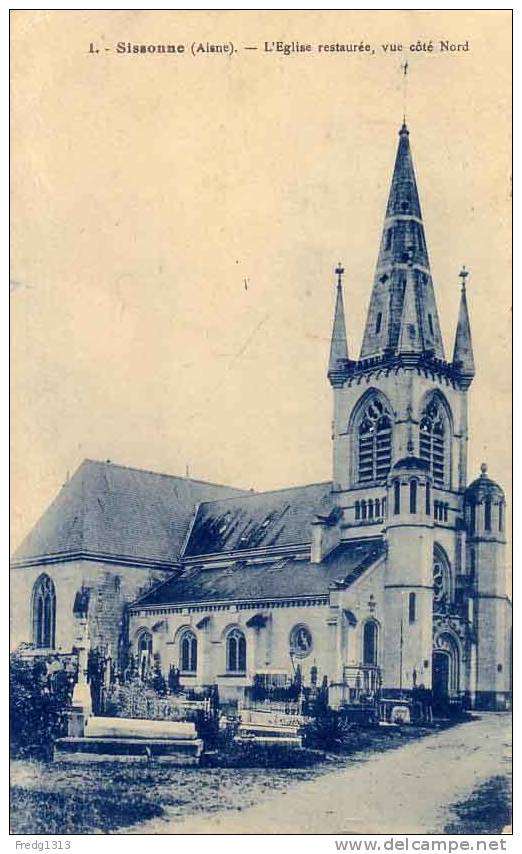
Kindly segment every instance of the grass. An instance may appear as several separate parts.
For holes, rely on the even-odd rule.
[[[511,782],[509,778],[502,776],[494,776],[475,789],[466,800],[458,802],[451,807],[451,811],[454,815],[444,828],[446,834],[496,834],[501,833],[503,829],[511,824],[512,817],[511,806]]]
[[[349,737],[336,754],[323,751],[284,752],[279,749],[269,756],[262,751],[231,751],[217,758],[218,767],[193,767],[177,768],[164,763],[139,764],[119,762],[97,763],[47,763],[21,760],[12,762],[11,832],[18,834],[78,834],[112,832],[168,813],[169,818],[228,810],[245,809],[275,791],[286,792],[292,785],[361,759],[373,753],[397,748],[410,741],[430,734],[434,729],[413,727],[361,729]]]

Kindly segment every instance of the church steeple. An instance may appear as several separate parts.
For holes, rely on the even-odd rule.
[[[347,362],[349,358],[343,300],[342,279],[344,273],[344,269],[339,262],[335,271],[337,276],[337,293],[331,341],[328,371],[328,377],[333,385],[335,385],[337,377],[342,374]]]
[[[399,141],[386,212],[374,281],[360,358],[365,359],[377,356],[398,354],[404,345],[403,320],[406,311],[410,315],[409,324],[416,327],[415,347],[410,339],[407,352],[425,353],[444,360],[444,350],[430,268],[421,210],[410,145],[408,128],[404,122],[399,132]]]
[[[475,373],[475,368],[471,334],[471,330],[467,303],[466,288],[466,279],[469,273],[464,266],[460,273],[462,283],[461,290],[461,295],[453,354],[453,367],[460,373],[462,377],[468,379],[470,385]]]

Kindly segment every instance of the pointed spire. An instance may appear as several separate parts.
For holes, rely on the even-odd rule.
[[[466,286],[466,279],[469,274],[464,266],[459,274],[462,283],[461,288],[461,295],[453,354],[453,366],[461,375],[469,380],[468,386],[475,375],[475,368],[471,334],[471,330],[467,303]]]
[[[444,360],[444,348],[441,334],[418,193],[411,151],[409,131],[404,121],[399,132],[399,140],[383,229],[373,288],[360,357],[364,359],[386,354],[396,354],[405,343],[402,334],[404,326],[402,320],[404,315],[413,312],[417,335],[417,344],[412,352],[425,352]],[[409,305],[404,305],[408,295]]]
[[[338,378],[339,372],[344,369],[349,358],[344,310],[342,282],[342,277],[345,271],[339,262],[335,271],[337,278],[337,291],[334,318],[331,341],[329,362],[328,369],[328,376],[332,383]]]

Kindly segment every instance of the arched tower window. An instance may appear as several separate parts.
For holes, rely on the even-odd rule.
[[[392,430],[392,417],[385,404],[379,397],[374,396],[364,409],[358,423],[357,436],[357,448],[358,452],[357,469],[357,478],[360,483],[366,483],[385,480],[389,472],[391,464]]]
[[[412,624],[416,621],[416,595],[414,592],[410,592],[409,596],[408,603],[409,623]]]
[[[33,627],[33,642],[37,648],[55,648],[56,600],[55,587],[51,578],[46,574],[41,574],[35,583],[33,589],[32,603]]]
[[[187,629],[182,633],[180,641],[180,670],[187,673],[195,673],[197,670],[197,638],[193,631]]]
[[[373,620],[369,620],[364,624],[363,631],[363,664],[368,665],[376,665],[378,660],[378,626]]]
[[[449,481],[449,449],[450,435],[448,417],[444,405],[436,394],[427,403],[422,413],[420,423],[420,456],[429,462],[431,471],[435,485],[443,488]]]
[[[393,485],[394,487],[394,514],[396,515],[400,514],[401,510],[401,503],[400,498],[401,486],[399,481],[395,481]]]
[[[503,502],[500,502],[498,506],[498,521],[499,531],[502,532],[504,523],[503,522],[503,516],[504,506]]]
[[[246,670],[246,642],[245,637],[239,629],[234,628],[229,633],[227,637],[226,649],[227,653],[227,671],[234,673],[244,673]]]
[[[431,486],[429,482],[430,481],[426,481],[425,504],[425,511],[428,516],[431,514]]]
[[[417,510],[417,482],[414,478],[410,482],[410,514],[416,514]]]
[[[492,521],[491,516],[492,518],[491,507],[492,507],[490,498],[485,498],[485,512],[484,516],[485,522],[484,521],[485,530],[489,532],[492,528],[491,521]]]

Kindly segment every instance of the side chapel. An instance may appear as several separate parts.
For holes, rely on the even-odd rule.
[[[333,696],[357,680],[393,691],[424,685],[441,698],[467,694],[473,708],[506,708],[510,701],[510,610],[505,577],[505,494],[482,465],[479,476],[468,483],[468,396],[475,372],[464,268],[461,273],[461,295],[452,360],[446,361],[407,127],[402,124],[361,351],[357,360],[348,353],[341,266],[337,268],[336,300],[328,371],[334,402],[332,481],[259,493],[100,462],[85,460],[14,554],[12,577],[12,640],[39,650],[70,651],[77,639],[79,601],[93,645],[106,649],[117,660],[130,647],[144,667],[156,655],[165,674],[173,664],[180,669],[182,685],[197,687],[217,683],[221,697],[239,697],[255,677],[284,682],[300,666],[303,680],[327,677]]]

